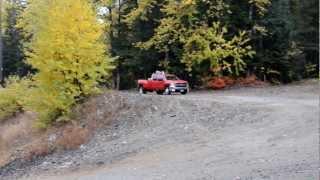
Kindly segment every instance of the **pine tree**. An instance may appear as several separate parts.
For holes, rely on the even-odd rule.
[[[23,76],[29,73],[31,68],[25,64],[24,59],[25,59],[23,51],[23,47],[22,43],[24,39],[23,38],[21,29],[16,27],[18,18],[24,8],[23,2],[20,0],[7,0],[4,13],[6,14],[4,30],[3,41],[3,63],[4,77],[8,77],[10,75],[16,75]]]

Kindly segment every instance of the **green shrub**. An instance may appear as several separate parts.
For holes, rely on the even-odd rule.
[[[23,110],[23,103],[24,105],[26,95],[29,89],[29,86],[31,82],[28,78],[20,79],[20,78],[16,76],[12,76],[7,79],[5,83],[5,88],[1,89],[0,90],[0,121],[6,120],[8,118],[12,116],[16,113],[22,110]]]

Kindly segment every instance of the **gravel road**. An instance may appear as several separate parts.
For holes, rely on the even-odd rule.
[[[120,111],[111,125],[100,130],[88,144],[84,145],[78,150],[54,154],[22,167],[12,166],[0,171],[0,179],[53,180],[174,180],[310,180],[318,180],[319,166],[319,90],[317,82],[312,82],[279,87],[257,88],[246,88],[223,91],[204,91],[192,92],[185,96],[178,95],[166,96],[161,96],[153,94],[139,95],[135,92],[121,92],[120,94],[125,100],[127,107]]]

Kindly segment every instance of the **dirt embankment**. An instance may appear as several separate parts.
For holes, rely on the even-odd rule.
[[[113,96],[105,95],[92,100],[91,104],[97,104],[91,108],[85,108],[79,124],[81,128],[90,127],[82,120],[89,119],[95,114],[99,117],[95,122],[99,125],[89,141],[78,149],[66,151],[58,151],[48,156],[36,159],[27,164],[12,163],[0,169],[0,179],[67,179],[124,179],[128,180],[170,179],[174,180],[179,179],[223,179],[267,179],[271,180],[280,179],[300,180],[305,179],[316,179],[318,174],[319,144],[318,132],[319,106],[319,87],[317,81],[309,81],[286,86],[259,88],[244,88],[218,92],[210,91],[193,92],[188,95],[158,96],[153,94],[139,95],[135,92],[122,92]]]
[[[4,167],[11,166],[11,164],[19,164],[20,167],[31,163],[50,154],[64,151],[65,150],[69,150],[78,149],[83,144],[87,143],[98,129],[110,123],[118,111],[125,107],[123,99],[118,93],[110,92],[97,97],[93,97],[83,104],[74,109],[74,118],[70,123],[58,125],[58,124],[46,130],[40,130],[35,127],[35,123],[36,117],[34,113],[29,112],[19,113],[14,117],[0,123],[0,167]]]

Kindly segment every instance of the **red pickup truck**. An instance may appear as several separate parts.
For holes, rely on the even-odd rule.
[[[165,74],[164,72],[156,71],[158,72],[152,74],[151,78],[147,80],[138,80],[138,85],[139,93],[144,94],[148,92],[151,92],[156,91],[158,95],[159,94],[168,94],[168,95],[174,92],[178,92],[184,95],[188,93],[189,91],[189,86],[187,81],[181,80],[176,76],[172,74]]]

